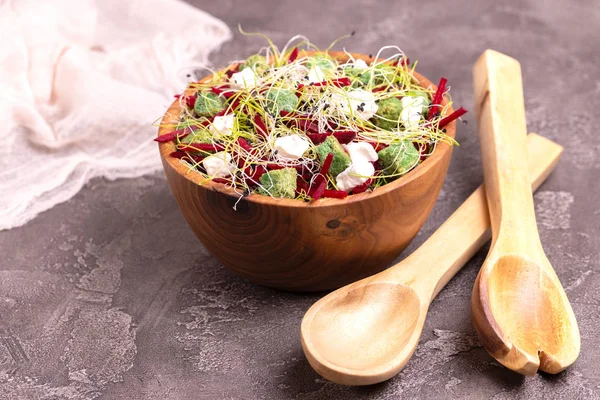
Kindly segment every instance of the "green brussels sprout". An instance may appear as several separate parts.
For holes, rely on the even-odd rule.
[[[318,66],[323,72],[329,71],[337,67],[338,63],[333,57],[326,53],[317,53],[308,58],[306,62],[306,67],[310,69],[314,66]]]
[[[386,175],[402,175],[409,171],[414,166],[418,163],[420,156],[419,152],[415,147],[412,142],[406,140],[400,143],[392,144],[386,148],[378,152],[379,162]]]
[[[273,88],[266,92],[266,98],[268,102],[266,108],[271,114],[275,115],[279,115],[282,110],[289,112],[291,112],[295,110],[298,104],[299,100],[294,91],[286,89]]]
[[[252,69],[257,75],[261,75],[265,73],[269,69],[269,65],[268,65],[264,56],[257,54],[255,54],[248,57],[245,61],[240,67],[240,71],[248,67]]]
[[[373,78],[375,85],[380,85],[386,83],[394,82],[394,79],[396,75],[396,68],[391,65],[383,63],[375,64],[373,71]]]
[[[270,195],[279,198],[295,198],[295,194],[297,181],[297,172],[295,168],[282,168],[284,169],[274,170],[264,173],[259,179],[262,186],[258,188],[258,193],[265,195]]]
[[[375,125],[382,129],[389,130],[393,130],[397,128],[399,124],[400,115],[402,110],[402,102],[398,98],[394,97],[379,100],[377,114],[374,121]]]
[[[204,128],[204,129],[195,130],[194,132],[183,138],[181,140],[182,143],[190,144],[193,143],[212,143],[212,134],[209,130]]]
[[[351,165],[351,159],[337,139],[332,134],[321,144],[317,146],[316,151],[322,164],[327,157],[329,153],[333,153],[334,156],[332,162],[329,172],[334,178]]]
[[[214,93],[210,92],[203,93],[199,93],[197,97],[194,105],[194,109],[197,115],[201,117],[209,117],[213,116],[221,111],[225,108],[225,100]]]

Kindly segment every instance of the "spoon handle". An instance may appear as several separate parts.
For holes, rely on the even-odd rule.
[[[386,271],[396,274],[404,281],[411,280],[428,294],[434,288],[431,299],[435,298],[439,292],[448,282],[464,265],[491,237],[490,222],[484,185],[481,185],[431,236],[431,237],[405,260]],[[530,133],[527,138],[527,146],[529,165],[528,186],[536,190],[551,172],[558,161],[563,149],[560,145],[534,133]],[[409,265],[413,265],[419,268],[404,268]],[[419,276],[405,276],[411,273]]]
[[[494,50],[486,50],[478,60],[473,68],[476,115],[478,115],[478,127],[489,210],[491,218],[493,245],[499,236],[503,242],[501,246],[508,252],[530,253],[531,248],[541,248],[535,220],[535,214],[532,193],[527,174],[526,124],[520,63],[516,60]]]

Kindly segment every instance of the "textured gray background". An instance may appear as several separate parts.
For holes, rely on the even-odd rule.
[[[600,275],[599,271],[600,169],[598,120],[600,81],[598,77],[600,8],[599,1],[417,1],[336,1],[323,5],[318,0],[237,2],[224,1],[194,1],[203,9],[226,21],[234,30],[239,22],[246,30],[265,32],[280,46],[295,33],[305,33],[320,47],[355,29],[357,35],[343,44],[354,51],[370,53],[387,44],[399,44],[412,59],[419,59],[419,71],[434,80],[443,75],[449,79],[456,104],[472,108],[471,66],[483,49],[493,47],[522,61],[529,128],[565,145],[566,151],[556,171],[535,196],[539,226],[545,249],[565,287],[579,321],[583,346],[579,360],[562,375],[524,378],[501,367],[481,347],[471,325],[469,303],[471,285],[487,251],[483,249],[433,302],[417,352],[401,374],[386,383],[364,388],[342,387],[322,380],[306,363],[299,342],[299,325],[304,312],[320,296],[282,293],[252,285],[228,272],[212,258],[198,242],[183,219],[162,175],[126,181],[94,181],[72,200],[45,213],[22,228],[0,233],[0,399],[260,399],[457,398],[600,399]],[[477,133],[471,112],[459,128],[457,148],[439,201],[422,231],[405,255],[421,243],[482,181]],[[248,55],[263,42],[237,34],[213,59],[216,66]]]

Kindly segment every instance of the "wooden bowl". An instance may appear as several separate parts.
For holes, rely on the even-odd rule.
[[[173,142],[158,144],[163,166],[173,194],[191,228],[202,243],[222,264],[251,281],[263,285],[290,291],[318,291],[334,289],[378,272],[391,263],[409,244],[423,225],[434,205],[444,180],[452,153],[452,146],[440,142],[432,155],[410,172],[395,181],[372,192],[352,195],[343,200],[326,198],[311,203],[290,199],[279,199],[253,194],[238,201],[239,196],[223,184],[208,181],[200,185],[206,179],[169,155],[176,148]],[[163,117],[162,124],[174,123],[180,115],[180,104],[175,100]],[[421,86],[436,89],[436,85],[415,72],[415,77]],[[446,127],[448,136],[455,138],[456,121]],[[329,53],[343,63],[349,56],[340,52]],[[356,58],[361,58],[370,63],[373,59],[363,55],[352,54]],[[171,128],[160,127],[159,134],[167,133]]]

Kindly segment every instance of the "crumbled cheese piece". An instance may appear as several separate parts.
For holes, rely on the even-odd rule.
[[[299,64],[296,64],[295,66],[291,68],[290,72],[290,76],[291,80],[296,81],[301,81],[308,75],[309,71],[309,69],[303,65]]]
[[[358,186],[366,182],[369,178],[373,176],[375,172],[374,166],[369,162],[360,162],[358,163],[353,163],[345,170],[336,177],[336,184],[339,189],[345,191],[349,191]]]
[[[317,65],[313,65],[310,69],[308,73],[308,78],[309,82],[314,83],[316,83],[321,82],[325,80],[325,75],[322,69]]]
[[[420,96],[413,97],[409,96],[405,96],[401,99],[402,105],[402,109],[401,113],[400,118],[404,126],[408,129],[416,127],[419,123],[422,117],[422,112],[425,100],[425,98]]]
[[[246,67],[240,72],[235,73],[231,76],[231,80],[233,80],[236,84],[241,86],[247,89],[255,87],[257,84],[257,77],[254,71],[250,67]]]
[[[351,159],[352,163],[371,162],[378,160],[378,155],[372,145],[366,142],[352,142],[343,146],[346,151],[349,155]]]
[[[208,175],[212,177],[227,177],[231,175],[235,170],[235,166],[232,162],[232,157],[229,153],[223,152],[218,152],[205,158],[202,163]]]
[[[299,159],[306,151],[310,147],[309,142],[297,134],[289,135],[277,138],[274,145],[275,149],[281,157],[295,160]]]
[[[209,131],[215,136],[230,136],[234,125],[235,118],[235,114],[232,113],[224,116],[220,116],[214,117],[213,121],[209,127]]]
[[[366,69],[368,68],[368,64],[362,59],[356,59],[353,64],[354,67],[357,68],[362,69]]]
[[[371,118],[377,113],[378,107],[377,103],[375,103],[375,96],[372,92],[360,89],[349,90],[346,94],[348,97],[337,94],[335,96],[337,101],[339,101],[342,112],[348,115],[354,115],[364,120],[367,120]]]

